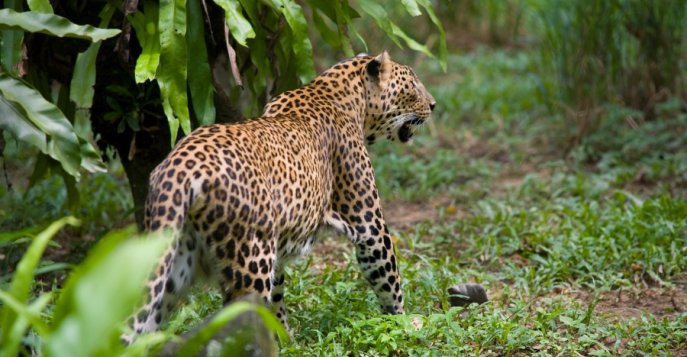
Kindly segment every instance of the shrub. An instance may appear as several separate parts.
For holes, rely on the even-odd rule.
[[[543,60],[551,64],[557,76],[560,95],[557,99],[568,111],[568,116],[577,123],[579,137],[595,129],[605,104],[616,103],[642,111],[647,119],[654,119],[656,104],[673,96],[684,96],[685,59],[687,55],[687,47],[685,41],[687,18],[687,4],[677,0],[658,1],[646,0],[573,1],[555,0],[539,7],[539,14],[543,24]]]

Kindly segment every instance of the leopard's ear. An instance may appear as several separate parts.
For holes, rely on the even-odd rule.
[[[381,87],[384,87],[388,81],[391,74],[391,62],[387,51],[385,51],[373,59],[368,63],[367,67],[367,71],[369,75],[373,78],[379,83]]]

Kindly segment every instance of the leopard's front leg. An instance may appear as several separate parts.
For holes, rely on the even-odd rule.
[[[383,218],[380,202],[374,179],[374,175],[369,159],[365,158],[356,162],[344,160],[339,161],[340,165],[332,198],[331,209],[325,217],[326,222],[339,231],[348,235],[356,246],[357,259],[364,275],[373,288],[385,312],[392,314],[400,314],[404,312],[403,298],[399,270],[392,239]]]

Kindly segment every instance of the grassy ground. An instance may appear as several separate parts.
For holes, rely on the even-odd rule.
[[[286,299],[293,339],[282,346],[282,355],[439,355],[548,355],[687,354],[687,180],[687,116],[673,103],[665,103],[661,120],[639,124],[628,110],[607,106],[598,132],[579,141],[571,140],[576,130],[550,101],[552,86],[541,75],[535,57],[524,51],[480,50],[450,57],[448,76],[432,63],[417,64],[417,71],[439,103],[434,119],[409,146],[379,142],[371,150],[387,219],[395,238],[403,279],[407,315],[380,316],[378,302],[357,269],[353,248],[344,238],[325,231],[312,253],[288,270]],[[91,239],[131,218],[131,202],[122,183],[108,176],[91,176],[82,189],[85,205],[79,214],[94,223],[77,233]],[[35,225],[63,214],[60,208],[65,198],[57,183],[47,181],[26,196],[5,192],[0,198],[4,229]],[[222,305],[218,292],[200,286],[170,322],[168,329],[180,333]],[[490,300],[486,305],[449,309],[447,287],[464,282],[477,282],[486,286]]]

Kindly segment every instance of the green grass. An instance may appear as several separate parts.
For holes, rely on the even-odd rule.
[[[407,315],[381,316],[376,298],[356,266],[353,248],[345,239],[325,232],[314,253],[288,268],[286,301],[293,340],[282,344],[283,356],[321,355],[408,356],[485,355],[675,355],[687,349],[687,202],[687,117],[673,101],[660,107],[661,119],[645,123],[633,121],[633,111],[608,105],[598,131],[571,148],[565,138],[575,134],[575,127],[547,105],[553,87],[534,56],[530,52],[480,49],[465,55],[450,55],[448,76],[430,61],[417,69],[439,104],[432,123],[424,128],[409,146],[380,142],[371,148],[378,186],[388,212],[403,204],[424,219],[391,228],[400,260]],[[83,206],[76,214],[85,220],[82,229],[69,231],[75,236],[98,237],[130,216],[131,201],[119,181],[95,175],[81,184]],[[58,182],[47,181],[26,194],[4,194],[0,199],[6,230],[41,225],[63,213],[64,198]],[[183,333],[221,307],[221,295],[215,290],[200,284],[165,327],[168,332]],[[491,301],[483,306],[449,308],[447,287],[466,281],[485,285]]]
[[[686,270],[687,200],[661,195],[642,200],[619,193],[599,199],[583,178],[564,180],[557,176],[549,180],[530,179],[503,199],[485,199],[473,207],[468,218],[440,224],[426,223],[409,232],[400,232],[399,252],[406,296],[407,316],[379,316],[376,299],[357,271],[350,247],[324,258],[344,257],[346,268],[328,268],[314,273],[310,268],[323,258],[317,257],[293,268],[288,277],[287,303],[291,310],[292,327],[298,339],[284,349],[285,355],[342,354],[352,350],[363,355],[445,355],[462,351],[473,355],[520,353],[564,354],[581,353],[616,354],[621,351],[661,352],[684,348],[687,341],[687,314],[674,312],[668,317],[656,317],[648,312],[639,318],[596,313],[594,299],[577,299],[560,291],[586,291],[593,295],[620,288],[631,289],[637,280],[661,285],[660,290],[675,287],[672,278]],[[446,289],[456,282],[480,282],[487,288],[492,301],[484,307],[448,308]],[[424,323],[417,331],[410,322],[415,317]]]

